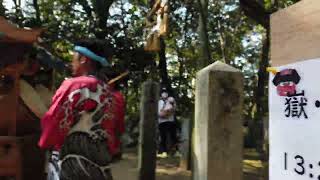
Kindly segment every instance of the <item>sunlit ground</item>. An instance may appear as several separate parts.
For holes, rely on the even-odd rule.
[[[157,164],[157,180],[191,180],[191,172],[183,170],[179,168],[179,158],[169,157],[171,158],[158,159]],[[137,176],[137,156],[135,150],[129,150],[123,155],[123,160],[114,165],[113,169],[114,179],[117,180],[124,180],[135,179]],[[258,159],[258,154],[253,150],[245,150],[245,158],[248,158],[243,161],[243,168],[244,176],[243,180],[263,180],[263,172],[264,174],[263,163],[259,160],[255,160]]]

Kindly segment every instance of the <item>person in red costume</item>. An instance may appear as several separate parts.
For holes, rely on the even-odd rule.
[[[107,131],[107,132],[110,136],[111,141],[108,141],[108,145],[110,150],[110,153],[112,157],[112,161],[115,161],[120,160],[122,155],[121,148],[122,143],[121,142],[121,137],[122,135],[125,131],[125,107],[126,109],[125,99],[123,95],[120,91],[120,81],[117,81],[109,85],[114,98],[114,104],[116,108],[113,109],[115,109],[114,114],[112,121],[104,121],[102,125]],[[115,78],[116,74],[112,72],[111,78]]]
[[[108,81],[103,74],[104,70],[109,64],[111,57],[113,51],[102,42],[94,40],[87,40],[76,43],[72,61],[72,72],[74,77],[64,81],[53,97],[51,107],[41,120],[42,132],[39,143],[40,148],[52,150],[52,155],[49,164],[48,180],[112,180],[111,170],[109,165],[111,161],[111,150],[107,144],[113,139],[108,133],[103,126],[106,122],[112,122],[116,116],[117,106],[115,102],[114,94],[107,83]]]

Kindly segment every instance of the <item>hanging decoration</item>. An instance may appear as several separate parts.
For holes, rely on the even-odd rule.
[[[151,51],[156,52],[160,51],[160,37],[165,37],[168,33],[169,15],[169,0],[156,0],[151,10],[148,14],[146,18],[146,37],[145,50],[147,51]]]

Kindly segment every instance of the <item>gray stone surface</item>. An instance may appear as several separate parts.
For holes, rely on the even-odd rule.
[[[182,121],[182,125],[181,140],[181,145],[180,149],[181,153],[180,168],[184,170],[190,170],[190,160],[191,140],[191,121],[188,119],[186,119]]]
[[[242,112],[243,96],[243,76],[241,72],[230,66],[220,62],[216,62],[203,69],[197,73],[196,91],[194,137],[193,148],[193,180],[242,180],[242,153],[243,145],[242,124],[242,120],[241,116]]]
[[[140,126],[139,149],[138,168],[139,172],[138,179],[141,180],[155,180],[156,158],[156,134],[158,110],[159,88],[159,84],[151,81],[148,81],[143,84],[142,90],[142,94],[140,108]]]

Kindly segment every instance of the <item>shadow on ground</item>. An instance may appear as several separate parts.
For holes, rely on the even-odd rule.
[[[157,168],[156,172],[157,172],[156,180],[191,180],[191,172],[183,170],[179,168],[179,158],[172,157],[168,158],[158,159],[157,164]],[[131,149],[126,151],[126,152],[123,156],[123,160],[114,164],[112,169],[114,178],[114,180],[137,180],[137,152],[133,149]],[[243,168],[244,176],[243,180],[264,180],[263,175],[264,170],[263,169],[263,164],[259,159],[258,161],[255,153],[250,151],[245,151],[244,157],[251,157],[251,159],[246,158],[243,162]]]

